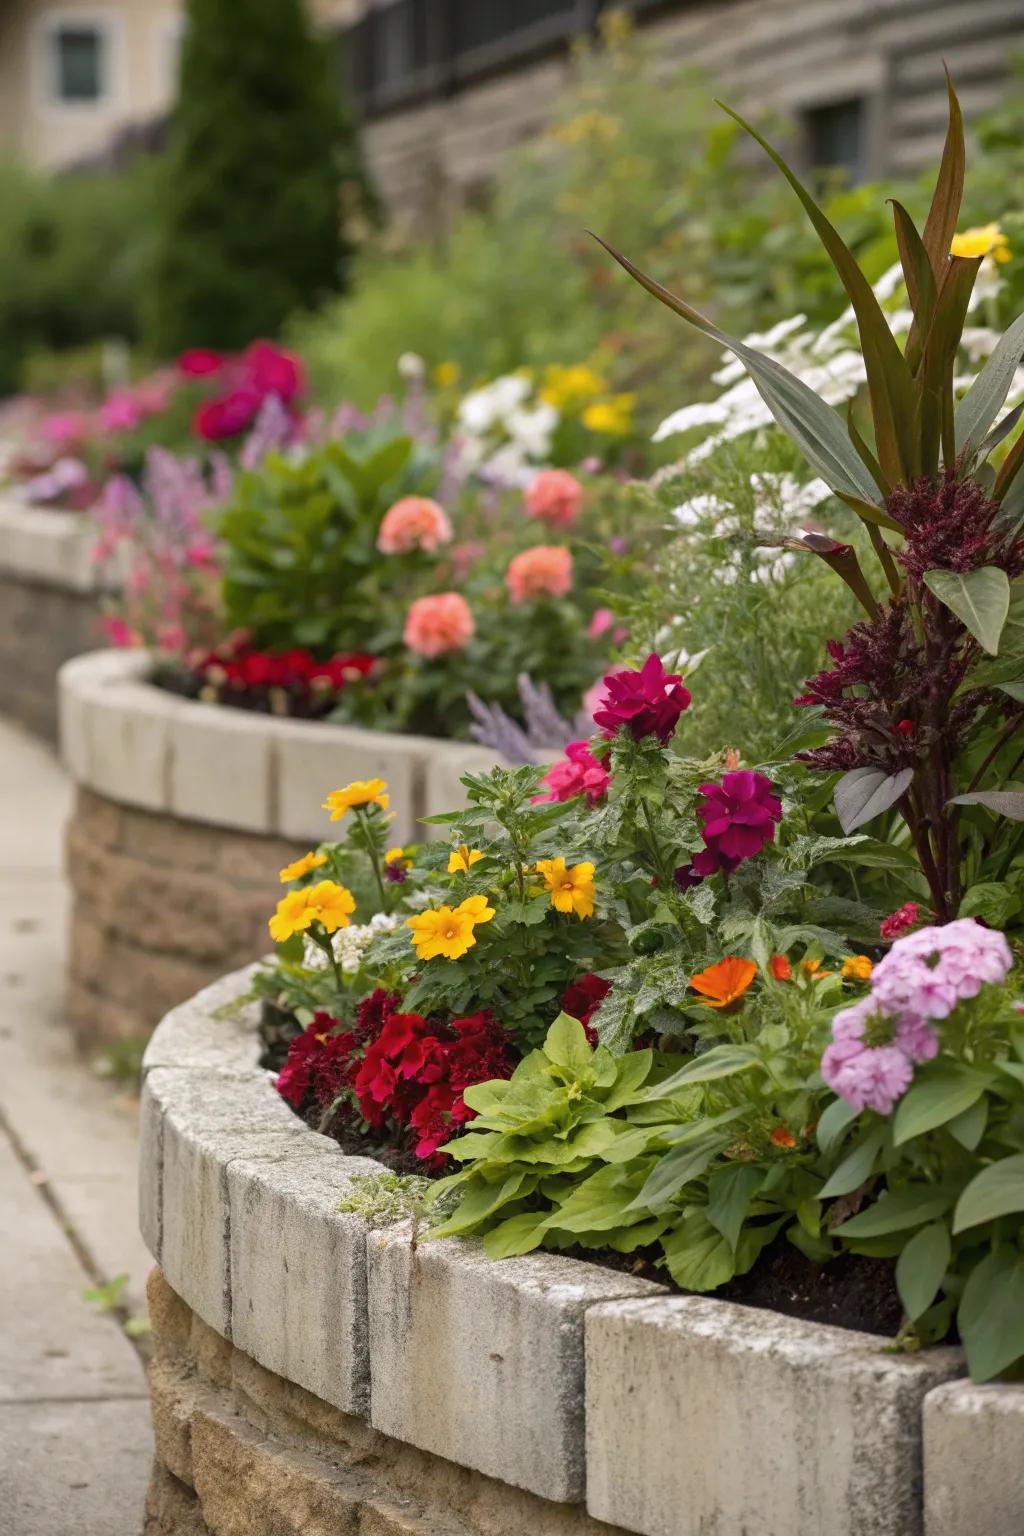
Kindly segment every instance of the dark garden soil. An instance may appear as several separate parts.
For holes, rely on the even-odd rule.
[[[713,1292],[714,1297],[808,1321],[883,1336],[895,1336],[903,1320],[903,1310],[895,1287],[895,1261],[845,1253],[823,1266],[814,1264],[784,1238],[767,1248],[751,1271]],[[373,1157],[395,1173],[437,1178],[450,1171],[444,1167],[430,1169],[409,1149],[400,1148],[374,1132],[360,1133],[354,1125],[337,1120],[325,1126],[321,1112],[314,1106],[301,1115],[310,1128],[332,1136],[346,1154]],[[686,1295],[657,1263],[658,1253],[653,1248],[625,1256],[614,1251],[574,1248],[564,1252],[585,1262],[636,1275]],[[287,1042],[296,1032],[294,1019],[265,1001],[261,1031],[266,1049],[262,1064],[272,1070],[279,1070],[287,1053]]]

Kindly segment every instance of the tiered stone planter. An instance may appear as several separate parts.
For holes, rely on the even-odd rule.
[[[406,1225],[385,1229],[336,1207],[355,1175],[378,1167],[369,1159],[348,1157],[293,1116],[261,1068],[254,1010],[223,1011],[249,984],[241,970],[168,1015],[146,1054],[140,1201],[144,1237],[158,1265],[150,1284],[155,1353],[151,1379],[157,1457],[149,1504],[148,1536],[343,1536],[622,1536],[1017,1536],[1024,1527],[1024,1388],[970,1386],[956,1348],[893,1356],[880,1339],[704,1298],[671,1295],[656,1285],[566,1257],[542,1255],[491,1263],[475,1243],[425,1240]]]
[[[422,841],[429,831],[416,818],[461,804],[460,774],[494,765],[494,754],[468,744],[283,719],[180,699],[148,683],[149,659],[142,653],[106,651],[69,661],[60,672],[60,733],[63,758],[76,787],[76,801],[68,832],[67,861],[73,895],[69,1014],[78,1039],[86,1046],[148,1034],[165,1011],[212,979],[268,947],[266,923],[281,892],[278,869],[332,832],[322,803],[328,790],[354,779],[381,775],[391,787],[395,843]]]
[[[0,500],[0,713],[17,720],[49,741],[57,740],[57,674],[63,661],[97,647],[102,577],[91,555],[96,533],[87,514],[30,507],[9,498]]]

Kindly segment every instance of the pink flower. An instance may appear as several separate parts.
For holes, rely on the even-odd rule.
[[[568,745],[563,759],[553,765],[544,776],[541,782],[548,786],[548,792],[534,797],[535,801],[550,802],[565,801],[585,792],[589,804],[595,804],[605,797],[612,777],[604,766],[591,752],[586,741],[577,741]]]
[[[141,422],[144,413],[134,394],[127,390],[119,390],[111,394],[100,409],[100,420],[105,432],[132,431]]]
[[[206,402],[199,407],[194,418],[194,429],[197,435],[208,441],[216,441],[237,436],[249,426],[257,415],[261,402],[261,396],[252,388],[240,388]]]
[[[914,926],[919,918],[919,904],[912,901],[905,904],[883,919],[880,925],[880,937],[888,939],[895,938]]]
[[[976,996],[983,985],[1003,983],[1012,965],[1012,954],[1004,935],[983,926],[969,917],[940,926],[928,926],[897,940],[872,973],[872,994],[879,1005],[892,1012],[909,1014],[925,1019],[944,1019],[962,1001]]]
[[[377,542],[378,549],[387,554],[405,553],[415,549],[433,553],[442,545],[450,542],[453,535],[451,523],[444,509],[434,499],[418,496],[408,496],[400,499],[385,513],[380,526]]]
[[[554,545],[536,545],[522,552],[510,561],[506,574],[506,585],[514,604],[521,604],[540,597],[563,597],[571,590],[573,575],[572,555],[566,547]]]
[[[111,616],[104,616],[100,621],[101,626],[110,644],[118,648],[130,648],[138,643],[138,637],[124,619]]]
[[[52,414],[44,418],[40,427],[41,434],[51,443],[66,447],[84,442],[89,433],[89,421],[83,413],[74,411]]]
[[[182,353],[177,364],[179,371],[187,377],[196,378],[208,377],[219,372],[224,365],[225,359],[219,352],[205,348],[192,348]]]
[[[724,774],[720,785],[707,783],[700,786],[697,814],[703,824],[703,837],[708,849],[723,860],[736,861],[754,857],[767,844],[774,840],[776,824],[782,819],[782,808],[769,779],[757,772],[744,770]]]
[[[419,655],[430,659],[464,647],[475,634],[475,625],[472,613],[465,599],[459,593],[450,592],[416,599],[411,606],[406,619],[403,638],[406,644]]]
[[[598,639],[608,631],[614,623],[614,615],[611,609],[606,607],[601,607],[596,610],[592,617],[588,630],[589,639]]]
[[[526,489],[524,495],[524,504],[527,515],[558,527],[570,527],[578,518],[584,498],[584,489],[571,473],[563,469],[545,469],[537,473]]]
[[[624,669],[606,676],[603,681],[604,695],[593,715],[595,722],[611,733],[625,726],[636,741],[655,734],[664,747],[673,733],[681,714],[691,703],[691,693],[683,684],[679,674],[666,674],[660,658],[652,652],[640,670]]]
[[[243,355],[242,362],[246,383],[252,386],[261,398],[272,393],[287,403],[304,390],[305,380],[301,362],[297,356],[264,340],[259,340],[251,344]]]
[[[822,1077],[835,1093],[856,1109],[871,1108],[882,1114],[888,1114],[909,1085],[913,1075],[913,1064],[897,1045],[866,1047],[858,1040],[846,1038],[836,1041],[825,1050],[821,1064]]]

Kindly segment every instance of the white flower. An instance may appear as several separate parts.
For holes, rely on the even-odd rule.
[[[505,427],[514,443],[520,447],[526,455],[536,460],[545,459],[550,452],[551,438],[559,420],[559,414],[555,407],[543,401],[531,408],[520,408],[510,411],[505,418]]]
[[[378,933],[395,930],[400,920],[397,914],[376,913],[367,924],[339,929],[332,937],[332,947],[335,958],[343,974],[354,974],[360,969],[367,948]],[[304,942],[304,964],[307,969],[327,969],[327,955],[307,937]]]
[[[696,496],[674,508],[669,514],[680,527],[698,527],[709,518],[720,518],[730,511],[729,504],[718,497],[706,494]]]
[[[407,380],[418,380],[424,377],[426,369],[425,363],[421,355],[408,351],[400,355],[397,362],[397,366],[400,376]]]

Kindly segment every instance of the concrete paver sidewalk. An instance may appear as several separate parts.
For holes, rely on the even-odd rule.
[[[0,720],[0,1536],[140,1536],[152,1447],[142,1362],[117,1317],[82,1299],[85,1288],[125,1272],[130,1277],[123,1298],[132,1313],[142,1313],[144,1278],[150,1263],[136,1231],[136,1105],[125,1091],[99,1080],[75,1055],[61,1012],[68,900],[62,875],[61,838],[70,802],[67,783],[49,751]]]

